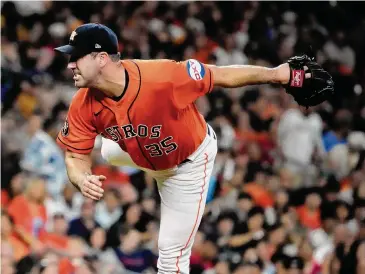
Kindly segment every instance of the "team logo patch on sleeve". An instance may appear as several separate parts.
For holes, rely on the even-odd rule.
[[[198,61],[194,59],[189,59],[187,63],[187,71],[190,77],[195,80],[197,81],[203,79],[205,75],[205,70],[203,65]]]
[[[67,135],[68,137],[69,131],[69,124],[67,120],[67,117],[61,131],[62,136],[66,137]]]

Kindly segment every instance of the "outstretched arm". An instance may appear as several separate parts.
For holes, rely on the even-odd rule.
[[[314,58],[307,55],[295,56],[288,59],[288,61],[274,68],[270,68],[259,66],[237,66],[239,65],[216,67],[218,66],[209,66],[210,70],[213,75],[213,85],[223,87],[232,88],[241,87],[247,85],[270,84],[280,84],[284,86],[288,94],[292,95],[294,99],[299,105],[307,107],[315,106],[323,102],[332,96],[335,92],[332,76],[316,62]]]
[[[200,97],[212,91],[213,87],[237,88],[249,85],[270,84],[279,84],[285,86],[290,82],[288,86],[301,87],[304,81],[304,73],[306,78],[310,78],[312,73],[306,73],[308,68],[303,60],[304,66],[297,65],[298,69],[293,70],[293,65],[288,63],[292,61],[291,60],[276,67],[272,68],[261,66],[242,65],[220,66],[203,64],[193,58],[183,62],[171,62],[165,64],[170,66],[168,69],[171,73],[170,79],[173,86],[173,99],[177,107],[183,109]],[[294,78],[290,77],[292,73],[296,73]]]
[[[235,88],[244,86],[248,85],[267,84],[288,84],[290,77],[290,69],[288,63],[286,63],[274,68],[270,68],[261,66],[241,65],[222,66],[208,65],[208,66],[213,74],[214,85],[227,88]]]

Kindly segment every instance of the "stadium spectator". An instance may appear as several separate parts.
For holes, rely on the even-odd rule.
[[[109,229],[111,225],[115,223],[121,216],[123,212],[122,213],[121,204],[121,195],[119,191],[116,189],[110,188],[105,191],[104,198],[104,200],[97,204],[96,207],[95,217],[97,222],[105,229]]]
[[[95,216],[95,203],[93,200],[89,199],[84,199],[84,200],[81,206],[81,210],[80,217],[74,219],[70,221],[70,223],[68,231],[68,235],[77,236],[81,238],[86,242],[89,243],[91,234],[94,229],[100,227],[100,224],[96,221]]]

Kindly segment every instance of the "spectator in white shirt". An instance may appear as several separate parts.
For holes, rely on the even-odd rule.
[[[48,231],[52,231],[53,227],[53,217],[59,213],[62,213],[65,217],[65,219],[69,222],[74,219],[80,216],[81,210],[81,206],[84,199],[81,193],[77,191],[75,187],[71,183],[67,183],[64,187],[62,194],[58,197],[54,198],[50,197],[46,198],[45,203],[48,219],[46,227]]]
[[[96,212],[95,217],[97,222],[105,229],[109,229],[111,225],[115,223],[120,217],[123,213],[121,205],[121,196],[120,192],[116,189],[112,188],[109,188],[105,190],[104,199],[99,202],[96,206]]]
[[[283,167],[298,175],[303,175],[308,178],[308,176],[311,172],[311,168],[312,158],[316,152],[321,156],[323,156],[322,133],[322,119],[318,114],[309,110],[305,111],[301,111],[297,105],[284,112],[279,122],[277,139],[280,152],[283,158]],[[305,184],[312,184],[308,180]]]
[[[232,35],[228,35],[225,39],[224,43],[224,47],[218,47],[214,52],[215,55],[217,59],[216,64],[222,66],[229,65],[233,63],[239,65],[243,65],[248,64],[248,58],[244,55],[243,51],[238,50],[236,47],[234,38]]]

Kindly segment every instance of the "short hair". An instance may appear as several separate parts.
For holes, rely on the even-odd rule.
[[[253,199],[251,195],[249,193],[245,192],[240,192],[239,197],[238,195],[238,200],[243,199],[247,199],[251,201],[253,201]]]
[[[117,54],[109,54],[109,56],[113,63],[114,62],[118,62],[120,59],[120,53],[115,53]],[[100,52],[93,52],[89,54],[94,58],[96,57],[96,55]]]
[[[264,218],[265,214],[264,209],[262,207],[256,206],[254,207],[250,210],[248,211],[247,215],[247,219],[249,219],[254,216],[257,215],[262,215]]]
[[[116,53],[118,54],[110,54],[109,56],[113,63],[114,62],[118,62],[120,59],[120,53]]]

